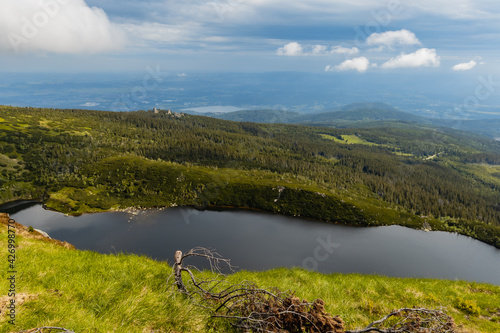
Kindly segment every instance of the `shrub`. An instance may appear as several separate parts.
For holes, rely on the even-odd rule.
[[[456,308],[470,315],[474,315],[475,316],[479,315],[481,310],[480,308],[475,301],[471,300],[465,300],[461,298],[457,298],[456,301]]]

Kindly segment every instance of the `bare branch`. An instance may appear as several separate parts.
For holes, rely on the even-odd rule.
[[[16,332],[19,333],[74,333],[76,332],[66,329],[67,328],[58,327],[44,326],[46,327],[42,327]]]
[[[442,310],[433,310],[422,308],[403,308],[393,311],[384,317],[371,323],[365,328],[358,330],[347,331],[344,333],[364,333],[369,332],[392,333],[451,333],[455,332],[455,324],[453,318],[447,315]],[[392,321],[390,320],[397,318],[397,320]]]
[[[198,282],[191,270],[198,270],[197,268],[189,265],[185,266],[182,265],[184,260],[190,257],[199,257],[207,259],[210,265],[211,271],[219,276],[225,276],[223,273],[223,266],[227,266],[230,271],[234,271],[235,267],[231,265],[230,260],[224,258],[218,253],[203,247],[195,247],[184,254],[180,251],[176,251],[174,258],[174,269],[173,276],[178,289],[183,293],[190,295],[190,291],[186,287],[182,279],[182,271],[186,272],[190,275],[191,281],[202,293],[206,293],[210,291],[205,289],[201,286],[205,284],[207,285],[214,284],[210,287],[213,289],[217,284],[217,279],[209,281],[204,281]]]
[[[292,294],[280,290],[276,288],[269,290],[258,288],[253,282],[243,282],[239,284],[228,284],[224,278],[221,268],[222,263],[232,269],[230,262],[217,253],[205,248],[194,248],[183,255],[180,251],[176,251],[174,270],[175,283],[180,291],[187,295],[199,305],[209,310],[212,317],[229,320],[231,325],[246,332],[269,333],[299,332],[320,333],[366,333],[370,332],[387,333],[453,333],[455,326],[453,319],[440,310],[431,310],[423,308],[403,308],[393,311],[384,317],[371,323],[365,328],[357,330],[344,331],[344,324],[342,319],[338,317],[333,317],[325,311],[324,303],[320,298],[311,303],[300,299]],[[209,260],[212,273],[216,274],[216,279],[198,280],[193,272],[197,267],[188,266],[182,266],[183,261],[190,257],[201,257]],[[182,279],[182,272],[186,272],[190,278],[186,285]]]
[[[217,253],[205,248],[193,248],[184,255],[178,250],[175,256],[174,273],[175,283],[180,291],[196,301],[198,305],[210,310],[212,317],[227,319],[235,327],[245,331],[260,332],[309,332],[313,333],[338,332],[343,332],[343,321],[338,317],[333,317],[324,310],[324,301],[320,300],[309,302],[277,289],[269,290],[258,288],[253,282],[243,282],[239,284],[233,285],[227,283],[222,272],[221,266],[226,265],[233,270],[229,260],[224,258]],[[212,273],[217,275],[215,279],[207,280],[198,280],[193,272],[194,268],[188,265],[183,265],[188,257],[201,257],[209,260]],[[189,281],[185,283],[182,279],[182,272],[186,272],[189,277]]]
[[[222,265],[228,266],[229,270],[234,271],[236,267],[230,264],[230,260],[223,257],[218,253],[209,249],[202,247],[195,247],[190,250],[185,254],[181,258],[180,263],[181,265],[183,260],[189,257],[201,257],[206,259],[209,261],[210,267],[212,272],[224,275],[222,272]]]

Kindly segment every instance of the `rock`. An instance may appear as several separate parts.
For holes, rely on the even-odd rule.
[[[39,233],[43,236],[49,239],[52,239],[46,232],[39,229],[34,229],[35,231]]]

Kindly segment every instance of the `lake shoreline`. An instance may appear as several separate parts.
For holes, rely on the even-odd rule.
[[[362,228],[341,224],[327,224],[323,222],[250,209],[234,209],[230,207],[207,207],[202,211],[189,207],[174,207],[170,209],[146,209],[115,212],[111,211],[106,214],[84,214],[78,217],[73,217],[45,209],[39,204],[12,215],[15,220],[46,232],[55,239],[64,240],[82,250],[88,250],[106,254],[119,253],[133,253],[146,256],[159,261],[171,260],[175,251],[180,250],[184,252],[193,247],[200,246],[213,249],[232,260],[240,269],[260,271],[277,267],[302,267],[325,273],[339,272],[343,273],[378,274],[397,277],[411,276],[415,277],[456,278],[500,284],[498,270],[499,250],[468,237],[442,232],[431,233],[395,225],[376,228]],[[471,263],[464,266],[463,261]]]
[[[0,205],[0,209],[5,206],[12,207],[21,206],[24,204],[41,204],[44,209],[69,216],[79,216],[83,215],[113,212],[123,212],[131,214],[145,210],[163,210],[176,207],[181,208],[194,209],[198,211],[253,211],[267,213],[289,217],[294,217],[335,225],[340,225],[363,228],[377,227],[395,225],[404,227],[415,230],[428,231],[440,231],[463,236],[478,240],[495,248],[500,249],[500,244],[493,244],[485,240],[478,237],[474,237],[469,234],[447,228],[442,225],[431,224],[426,224],[422,226],[417,226],[413,224],[396,223],[388,224],[384,223],[366,224],[353,222],[349,223],[334,221],[308,216],[297,214],[288,214],[285,212],[280,212],[253,207],[243,206],[219,205],[206,205],[202,206],[196,205],[180,205],[174,204],[170,205],[145,207],[139,206],[130,206],[123,208],[113,208],[106,210],[98,210],[73,213],[66,213],[50,207],[46,205],[47,201],[31,199],[18,199],[7,202]],[[21,204],[16,205],[17,201]]]

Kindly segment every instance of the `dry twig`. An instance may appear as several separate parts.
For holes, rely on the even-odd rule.
[[[369,324],[366,328],[358,330],[347,331],[344,333],[364,333],[369,332],[392,333],[451,333],[455,332],[455,324],[453,318],[449,316],[440,310],[433,310],[422,308],[403,308],[394,311],[382,318]]]
[[[16,333],[74,333],[76,332],[66,329],[67,328],[57,327],[46,326],[44,327],[35,328],[18,332]]]

